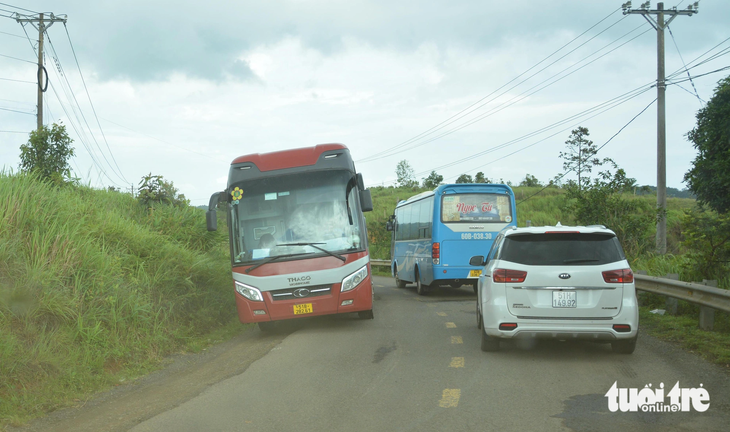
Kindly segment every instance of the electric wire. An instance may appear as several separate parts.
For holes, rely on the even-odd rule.
[[[0,34],[3,34],[16,37],[18,38],[25,39],[23,36],[19,35],[18,35],[11,33],[0,31]]]
[[[82,119],[87,128],[92,139],[104,160],[111,169],[112,172],[120,178],[124,183],[130,183],[122,174],[107,143],[107,148],[113,161],[116,166],[118,171],[115,171],[114,166],[110,163],[95,136],[72,89],[66,73],[64,72],[56,51],[49,35],[47,35],[48,43],[50,47],[57,64],[58,71],[67,85],[71,96],[78,109]],[[96,113],[94,109],[94,114],[96,117]],[[84,87],[86,88],[85,82]]]
[[[471,110],[471,108],[479,104],[524,75],[544,62],[574,42],[617,12],[620,8],[613,11],[595,24],[534,65],[486,96],[485,96],[435,126],[389,149],[383,151],[357,162],[365,162],[377,157],[406,145],[416,140],[423,138],[465,116],[484,105],[489,103],[513,88],[525,82],[556,62],[554,62],[512,87],[506,90],[495,97]],[[567,55],[573,52],[594,38],[592,38],[570,51]],[[608,27],[612,27],[625,18],[625,17]],[[560,61],[565,55],[557,60]]]
[[[652,105],[658,100],[656,98],[651,102],[643,109],[637,114],[627,123],[622,127],[610,138],[601,146],[596,150],[596,154],[609,143],[617,136],[627,127],[642,114]],[[541,193],[546,189],[553,185],[548,184],[539,191],[532,195],[528,197],[523,199],[515,205],[519,205],[522,203],[527,201],[537,195]],[[575,169],[569,169],[559,176],[555,178],[555,181],[558,181],[571,172]]]
[[[121,169],[118,165],[116,160],[107,140],[100,122],[90,95],[76,54],[74,46],[71,40],[68,28],[64,21],[64,28],[66,32],[69,43],[83,84],[87,97],[101,134],[106,146],[109,153],[115,165],[120,176],[126,183],[130,183],[124,176]]]
[[[7,81],[25,83],[36,84],[38,83],[30,81],[24,80],[20,80],[5,78],[0,78],[0,80]]]
[[[634,29],[570,66],[553,75],[530,88],[475,118],[468,121],[424,142],[419,143],[410,147],[379,158],[390,157],[435,141],[474,124],[525,99],[542,90],[566,78],[627,44],[651,30],[649,29],[637,35],[618,46],[569,72],[562,76],[559,75],[570,70],[589,58],[597,54],[604,49],[612,45],[642,27],[646,26],[645,23]],[[538,87],[547,82],[550,82],[542,87]],[[377,159],[371,159],[364,162],[368,162]]]
[[[670,26],[667,25],[667,29],[668,29],[674,45],[681,60],[688,77],[689,77],[691,84],[697,98],[701,105],[703,104],[703,100],[700,97],[698,93],[694,83],[691,78],[690,74],[682,55],[680,51],[677,43]]]
[[[40,12],[37,12],[27,9],[16,6],[9,4],[0,2],[0,5],[10,7],[28,12],[30,12],[34,14],[38,14]]]
[[[93,149],[89,146],[84,138],[85,136],[85,132],[83,128],[79,129],[74,122],[72,116],[70,116],[66,108],[58,94],[55,87],[51,81],[50,86],[69,122],[74,131],[91,158],[93,164],[97,169],[100,174],[102,173],[114,184],[121,187],[109,176],[103,168],[95,155]],[[33,41],[28,34],[24,24],[22,27],[27,39],[30,44],[33,51],[37,54],[36,48],[33,44]],[[72,110],[80,126],[81,123],[74,109],[72,104]],[[62,89],[66,91],[65,87],[61,84]],[[66,94],[67,98],[70,101],[68,94]]]
[[[36,62],[30,61],[23,59],[15,57],[2,54],[0,54],[0,58],[1,57],[9,58],[15,60],[32,64],[36,65],[38,63]]]
[[[12,112],[24,114],[35,115],[35,113],[22,111],[6,108],[0,107],[0,110]]]
[[[572,128],[588,119],[593,118],[634,98],[650,90],[656,86],[655,82],[651,82],[590,108],[522,136],[485,150],[451,162],[413,174],[418,177],[433,171],[451,167],[474,159],[495,151],[505,148],[553,129],[578,120],[575,124],[555,133],[548,137],[526,147],[527,148]],[[395,179],[384,183],[396,183]]]

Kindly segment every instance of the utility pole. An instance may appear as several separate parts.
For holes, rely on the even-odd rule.
[[[666,88],[665,77],[664,30],[678,15],[686,15],[690,16],[697,13],[698,1],[691,5],[685,10],[679,10],[675,8],[664,10],[664,2],[658,2],[656,10],[649,10],[650,2],[648,1],[642,4],[639,9],[631,9],[631,0],[622,5],[623,15],[634,14],[640,14],[657,30],[657,173],[657,209],[661,212],[657,220],[656,247],[657,253],[666,254],[666,128],[665,105],[665,92]],[[670,17],[665,23],[665,16]],[[656,19],[652,16],[656,14]]]
[[[38,65],[37,78],[38,82],[37,97],[37,130],[40,131],[43,126],[43,93],[47,90],[48,80],[47,72],[43,64],[43,36],[46,30],[56,22],[61,22],[66,23],[67,19],[66,14],[56,17],[52,12],[49,18],[44,19],[44,13],[40,13],[36,19],[32,17],[15,13],[15,18],[18,23],[30,23],[39,31],[38,48]],[[45,75],[45,87],[42,83],[42,79]]]

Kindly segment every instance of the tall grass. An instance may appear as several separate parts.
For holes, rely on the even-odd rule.
[[[82,187],[56,188],[32,176],[0,173],[0,423],[21,422],[28,417],[54,408],[77,396],[109,384],[125,371],[153,364],[166,354],[181,349],[190,338],[207,332],[230,321],[234,314],[233,297],[230,287],[230,270],[224,234],[206,232],[204,214],[200,209],[163,206],[147,210],[128,195]]]

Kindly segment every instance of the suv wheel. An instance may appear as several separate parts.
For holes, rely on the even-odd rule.
[[[499,338],[492,337],[486,334],[485,330],[482,328],[481,350],[485,352],[494,352],[499,350],[500,344]]]
[[[632,354],[635,350],[638,337],[638,333],[637,336],[631,339],[617,340],[611,342],[612,352],[620,354]]]

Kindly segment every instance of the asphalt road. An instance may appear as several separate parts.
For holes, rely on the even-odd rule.
[[[391,278],[375,277],[375,320],[359,320],[356,315],[307,318],[280,323],[273,335],[254,330],[207,353],[178,359],[168,370],[102,396],[82,408],[65,410],[29,426],[28,430],[237,431],[497,431],[552,430],[603,431],[631,430],[652,431],[727,431],[730,420],[730,377],[726,371],[649,336],[641,336],[634,355],[614,355],[607,343],[541,341],[530,346],[507,342],[497,354],[480,351],[480,332],[476,329],[475,296],[470,287],[437,289],[423,297],[416,295],[413,285],[399,290]],[[709,410],[672,413],[610,412],[605,395],[616,381],[619,388],[642,388],[663,383],[667,394],[677,381],[682,388],[705,388],[710,398]]]

